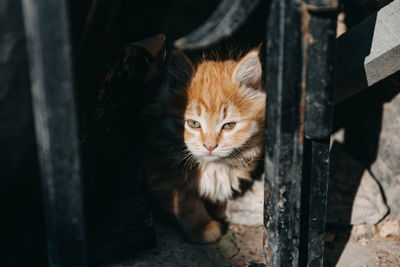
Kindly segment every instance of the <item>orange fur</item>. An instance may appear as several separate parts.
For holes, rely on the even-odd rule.
[[[158,106],[159,110],[155,112],[163,131],[157,136],[157,128],[152,132],[154,152],[161,156],[151,155],[152,159],[148,174],[149,189],[155,199],[175,215],[190,240],[204,242],[215,242],[221,235],[221,224],[216,221],[224,221],[226,201],[236,193],[241,191],[240,186],[243,181],[255,178],[253,173],[262,165],[264,118],[266,97],[261,85],[261,67],[258,57],[258,51],[253,50],[240,60],[215,61],[205,60],[194,70],[187,58],[178,54],[169,72],[176,87],[176,78],[185,77],[187,82],[178,89],[170,87],[171,93],[165,92]],[[226,124],[233,125],[233,128],[225,128]],[[179,68],[182,64],[186,68]]]

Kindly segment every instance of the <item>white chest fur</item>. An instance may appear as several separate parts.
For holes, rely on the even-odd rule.
[[[244,178],[250,178],[247,171],[242,171],[230,168],[226,165],[214,163],[206,163],[201,168],[201,175],[199,183],[199,192],[200,196],[204,197],[216,202],[222,202],[227,200],[232,196],[233,190],[240,191],[239,177]]]

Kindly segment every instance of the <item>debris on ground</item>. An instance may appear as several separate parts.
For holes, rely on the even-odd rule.
[[[395,220],[391,220],[389,217],[388,219],[383,221],[380,226],[379,233],[380,237],[384,238],[391,237],[400,237],[400,221]]]
[[[227,233],[217,242],[216,246],[219,252],[225,259],[229,259],[238,254],[239,250],[235,242],[235,238],[233,233]]]

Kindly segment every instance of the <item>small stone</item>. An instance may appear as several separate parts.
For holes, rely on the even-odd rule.
[[[398,221],[388,221],[384,223],[380,229],[380,233],[379,233],[382,238],[385,238],[391,236],[396,237],[400,236],[400,222]]]
[[[234,240],[234,238],[232,234],[225,234],[219,241],[216,245],[218,250],[222,256],[226,259],[227,259],[231,258],[237,254],[238,254],[239,250]]]
[[[363,246],[367,246],[368,244],[368,240],[365,238],[363,238],[359,240],[359,243]]]
[[[381,125],[378,151],[376,160],[370,167],[371,171],[377,179],[381,186],[385,195],[387,205],[390,209],[390,215],[400,221],[400,166],[399,162],[400,156],[400,94],[397,94],[390,102],[386,102],[383,107],[383,114],[382,121],[379,125]],[[399,91],[400,89],[399,76],[388,79],[386,83],[388,88],[392,91]]]
[[[373,227],[372,227],[368,225],[362,224],[363,225],[359,225],[353,226],[351,234],[352,234],[353,239],[360,242],[364,242],[370,240],[374,235]]]
[[[365,224],[364,223],[372,225],[377,223],[388,213],[388,208],[385,203],[378,184],[366,169],[363,175],[354,200],[351,217],[351,225]]]
[[[230,230],[234,232],[238,232],[239,228],[237,224],[231,224],[229,227]]]

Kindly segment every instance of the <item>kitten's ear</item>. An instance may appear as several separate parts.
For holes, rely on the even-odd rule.
[[[188,58],[179,50],[173,50],[169,56],[167,66],[168,78],[170,85],[176,89],[180,88],[187,85],[190,81],[193,73],[194,72],[194,68],[192,64]]]
[[[142,39],[133,43],[133,44],[141,47],[148,51],[153,57],[153,58],[157,58],[156,57],[163,47],[165,43],[165,35],[163,34],[159,34],[152,36],[145,39]]]
[[[261,87],[262,70],[261,65],[259,58],[259,47],[249,52],[245,57],[241,59],[234,71],[232,76],[232,80],[236,83],[252,88],[257,89]]]

